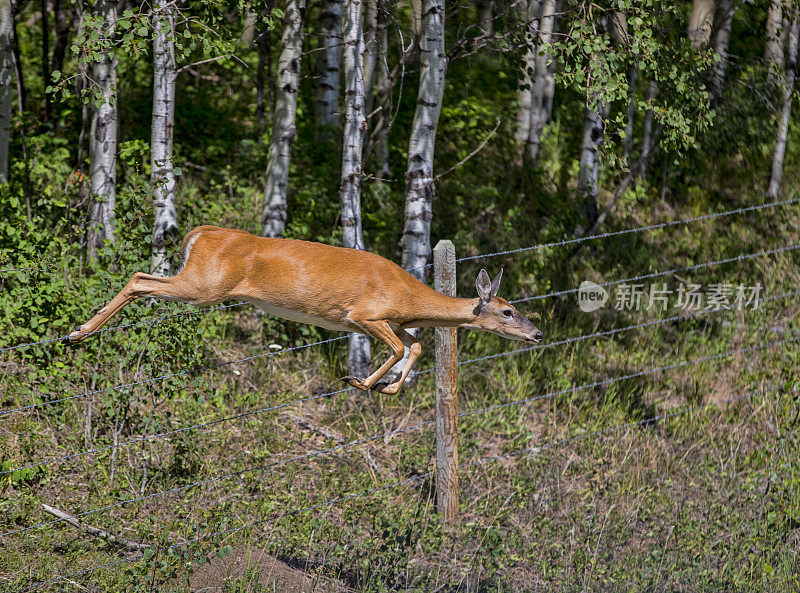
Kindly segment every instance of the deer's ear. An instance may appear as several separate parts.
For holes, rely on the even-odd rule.
[[[490,298],[493,298],[497,296],[499,289],[501,278],[503,273],[503,269],[501,268],[499,273],[491,282],[491,291]]]
[[[476,280],[476,286],[478,294],[483,304],[490,301],[492,297],[492,283],[486,271],[483,268],[479,273]]]

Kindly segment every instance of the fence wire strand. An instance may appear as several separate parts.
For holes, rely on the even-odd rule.
[[[539,452],[545,449],[552,449],[571,443],[665,420],[685,414],[746,400],[757,394],[782,390],[783,386],[766,390],[762,388],[716,402],[707,403],[653,416],[649,418],[554,441],[460,464],[458,470],[467,469],[501,459]],[[158,553],[190,545],[205,540],[229,535],[259,525],[276,521],[286,517],[351,500],[428,478],[433,477],[435,472],[430,471],[387,484],[301,508],[275,514],[269,517],[249,522],[243,525],[219,531],[165,547],[147,550],[153,553]],[[23,589],[19,589],[16,593],[22,593],[39,588],[47,584],[69,579],[144,557],[147,552],[140,552],[131,556],[114,561],[35,583]]]
[[[15,472],[76,458],[91,454],[189,431],[267,412],[341,393],[349,388],[335,391],[238,414],[164,432],[146,436],[113,445],[109,445],[46,460],[43,460],[23,466],[1,471],[0,476]],[[678,315],[670,317],[584,335],[578,336],[521,349],[460,361],[459,365],[465,364],[537,350],[541,350],[595,338],[613,335],[637,329],[660,325],[676,321],[684,321],[708,314],[736,310],[736,304],[731,306],[705,310],[691,317],[684,315]],[[799,295],[800,291],[794,291],[761,299],[760,304]],[[431,372],[433,367],[413,373],[418,376]]]
[[[724,358],[738,354],[754,352],[780,345],[800,341],[800,337],[794,337],[740,349],[733,349],[726,352],[648,369],[633,373],[530,397],[525,399],[502,403],[478,410],[463,412],[457,417],[461,418],[504,408],[528,404],[533,402],[552,398],[562,395],[612,384],[626,380]],[[246,469],[165,491],[158,492],[138,498],[130,499],[74,515],[69,518],[78,518],[127,504],[142,501],[158,496],[184,491],[194,487],[235,477],[243,474],[271,468],[291,462],[314,457],[368,442],[384,437],[409,431],[435,422],[435,420],[428,420],[397,430],[382,433],[326,449],[309,453],[264,465]],[[0,534],[0,538],[54,524],[67,518],[52,520]],[[520,351],[514,351],[505,354],[513,354]],[[315,399],[323,396],[316,396],[308,399]]]

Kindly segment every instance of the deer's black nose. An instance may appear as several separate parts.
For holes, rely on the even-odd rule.
[[[539,342],[543,339],[543,335],[541,331],[537,330],[534,334],[533,337],[533,341],[535,342]]]

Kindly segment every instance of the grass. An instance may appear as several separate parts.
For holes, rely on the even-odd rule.
[[[271,463],[434,419],[432,372],[396,396],[345,392],[127,445],[2,476],[0,531],[7,532],[47,520],[41,502],[75,513],[141,498],[85,517],[85,522],[169,550],[121,563],[132,554],[62,523],[3,537],[0,587],[13,592],[54,576],[119,562],[42,588],[49,591],[186,590],[210,557],[265,553],[278,557],[327,586],[356,591],[786,591],[800,586],[800,478],[796,342],[579,390],[572,387],[793,337],[797,297],[772,300],[758,309],[702,315],[642,329],[462,365],[459,369],[459,407],[466,412],[564,390],[562,394],[460,419],[460,459],[466,466],[460,473],[461,519],[452,530],[443,527],[435,511],[433,426],[429,424],[349,448],[269,467]],[[152,435],[338,390],[345,365],[344,341],[317,346],[30,409],[0,418],[0,461],[6,469]],[[168,322],[107,333],[75,351],[56,345],[12,352],[2,364],[0,410],[260,354],[271,342],[286,347],[326,335],[260,318],[244,307],[174,318]],[[506,256],[490,263],[508,269],[500,295],[510,298],[577,286],[582,279],[611,280],[790,244],[799,220],[791,208],[752,214],[633,236],[604,239],[566,265],[555,265],[564,254],[546,251]],[[572,297],[534,301],[548,342],[672,316],[676,311],[635,313],[607,308],[592,314],[579,313]],[[789,252],[663,280],[763,284],[765,297],[791,291],[798,283],[797,254]],[[619,229],[707,212],[689,205],[673,209],[620,208]],[[496,336],[460,333],[460,361],[516,349]],[[219,584],[231,591],[281,590],[250,569]],[[432,332],[427,332],[419,369],[432,365]],[[148,495],[233,473],[231,477],[160,496]],[[464,268],[460,284],[469,295],[477,264]],[[133,320],[153,312],[136,304],[128,313]],[[551,269],[546,277],[530,278],[520,270]],[[369,494],[329,504],[325,503],[374,488]],[[625,427],[633,423],[674,412],[675,416]],[[389,354],[377,347],[374,362]]]

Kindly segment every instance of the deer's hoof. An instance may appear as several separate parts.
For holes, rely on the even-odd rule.
[[[346,376],[341,378],[343,382],[351,386],[365,391],[367,390],[363,385],[363,380],[357,377],[353,376]]]
[[[394,383],[389,383],[384,381],[378,383],[373,386],[373,390],[377,390],[379,392],[383,394],[393,395],[397,393],[401,386]]]

